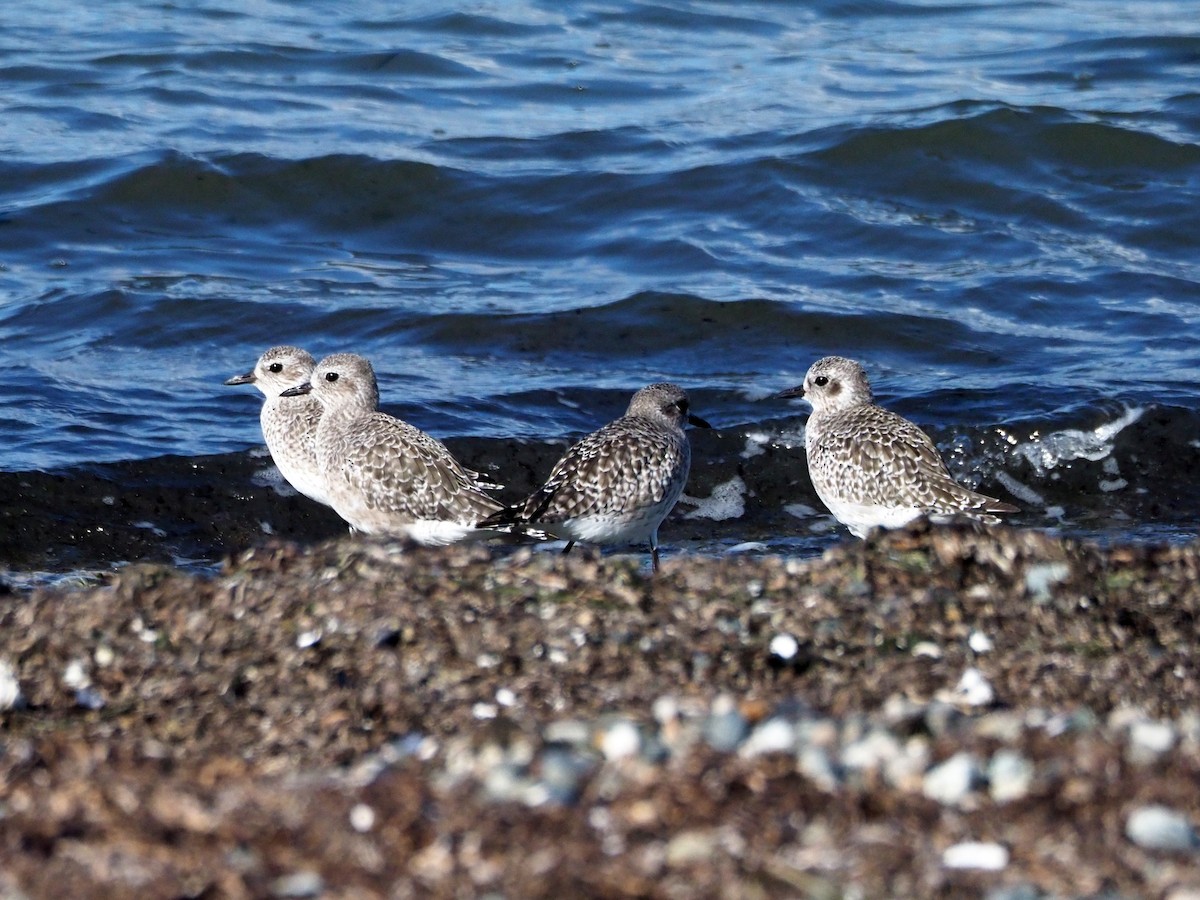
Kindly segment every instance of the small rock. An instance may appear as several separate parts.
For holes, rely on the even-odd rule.
[[[902,750],[899,740],[891,733],[882,729],[873,729],[861,738],[845,746],[841,754],[840,762],[845,769],[853,771],[872,771],[879,770],[893,759],[901,754]]]
[[[559,743],[575,747],[586,747],[590,737],[590,729],[588,723],[577,719],[551,721],[543,730],[543,740],[548,744]]]
[[[1052,588],[1064,581],[1070,576],[1070,568],[1066,562],[1054,562],[1052,563],[1039,563],[1029,566],[1025,574],[1025,586],[1027,592],[1036,603],[1047,603],[1051,598]]]
[[[972,667],[965,670],[954,689],[954,696],[960,702],[970,707],[989,706],[995,701],[995,693],[990,682],[978,669]]]
[[[64,685],[69,688],[80,688],[90,684],[90,679],[81,660],[76,659],[69,663],[64,671],[62,678]]]
[[[540,775],[550,801],[564,805],[572,803],[576,800],[582,787],[584,777],[591,771],[592,763],[590,759],[572,751],[563,746],[545,749],[540,758],[541,767]]]
[[[1045,900],[1047,895],[1035,885],[1027,883],[998,886],[986,894],[985,900]]]
[[[1011,744],[1016,742],[1024,732],[1025,723],[1021,714],[1010,711],[991,712],[976,719],[973,731],[979,737],[991,738],[1003,743]]]
[[[481,702],[477,702],[472,707],[472,715],[479,720],[486,720],[495,719],[499,712],[495,704]]]
[[[821,747],[809,745],[803,748],[798,755],[797,762],[797,770],[811,781],[819,788],[827,792],[832,792],[838,788],[840,781],[838,775],[828,754]]]
[[[19,683],[14,668],[7,660],[0,659],[0,710],[11,709],[21,705],[23,701]]]
[[[1009,860],[1009,852],[1003,845],[990,842],[962,842],[946,849],[942,856],[942,863],[945,868],[956,869],[969,869],[989,871],[1000,871],[1007,867]]]
[[[1137,764],[1147,764],[1155,762],[1160,756],[1170,751],[1175,745],[1177,738],[1175,727],[1169,722],[1142,720],[1133,723],[1130,728],[1127,755],[1130,761]]]
[[[892,694],[885,700],[881,710],[883,720],[889,728],[902,733],[911,733],[920,725],[926,711],[928,703],[918,702],[908,697],[898,694]]]
[[[675,867],[687,865],[709,859],[713,856],[717,846],[716,835],[709,829],[693,829],[680,832],[669,841],[666,851],[666,861],[668,866]]]
[[[772,638],[769,645],[769,651],[772,656],[784,662],[791,662],[796,656],[799,650],[799,644],[793,635],[786,633],[781,633]]]
[[[609,760],[623,759],[636,755],[641,747],[641,739],[639,731],[633,722],[626,720],[618,720],[607,727],[600,735],[598,743],[601,753]]]
[[[990,796],[998,803],[1005,803],[1022,798],[1027,795],[1034,773],[1034,766],[1019,753],[1011,750],[1000,750],[993,757],[988,767],[987,773]]]
[[[911,651],[911,655],[916,658],[927,658],[935,660],[941,659],[943,655],[943,649],[937,644],[930,641],[922,641],[913,645]]]
[[[714,700],[711,713],[705,721],[703,727],[704,738],[711,747],[722,752],[731,752],[736,749],[746,737],[749,729],[748,723],[737,707],[732,697],[721,695]]]
[[[349,817],[352,828],[359,833],[365,833],[370,831],[374,826],[376,818],[374,810],[366,804],[362,803],[357,803],[350,811]]]
[[[960,709],[952,704],[940,699],[936,699],[926,705],[924,717],[924,724],[930,735],[938,738],[949,734],[964,717]]]
[[[84,709],[91,710],[98,710],[104,708],[106,701],[94,688],[87,686],[76,691],[75,696],[75,701],[78,706]]]
[[[972,630],[968,638],[968,646],[975,654],[983,654],[989,652],[994,649],[994,644],[990,637],[978,630]]]
[[[313,630],[303,632],[297,636],[296,645],[298,649],[307,649],[314,646],[320,642],[323,636],[321,631],[317,630]]]
[[[319,873],[306,870],[279,877],[271,884],[271,892],[273,896],[287,898],[302,898],[319,896],[324,890],[324,883]]]
[[[500,763],[489,760],[490,764],[482,778],[482,786],[487,796],[494,802],[518,802],[522,800],[522,795],[528,784],[516,767],[508,763]]]
[[[739,750],[740,755],[751,757],[767,753],[778,752],[791,753],[795,751],[797,743],[796,729],[793,723],[779,717],[772,717],[754,729]]]
[[[1197,835],[1191,824],[1185,816],[1168,807],[1161,805],[1147,805],[1132,811],[1126,823],[1126,835],[1132,842],[1145,849],[1167,851],[1194,851],[1198,847]]]
[[[661,725],[675,721],[679,716],[680,712],[678,700],[673,695],[662,695],[655,699],[652,705],[652,714],[655,720]]]
[[[960,806],[964,803],[976,786],[982,782],[982,773],[974,756],[966,752],[960,752],[929,770],[923,780],[922,791],[925,796],[944,805]]]
[[[913,736],[906,741],[899,753],[884,762],[883,771],[885,781],[897,789],[914,793],[922,790],[924,774],[927,770],[931,753],[929,742],[924,736]]]

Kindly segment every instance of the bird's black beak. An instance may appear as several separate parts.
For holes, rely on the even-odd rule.
[[[282,397],[292,397],[306,395],[311,392],[312,386],[310,382],[306,382],[283,391],[279,396]]]
[[[693,414],[687,414],[687,422],[694,426],[708,429],[712,429],[712,426],[705,420]]]
[[[770,396],[775,399],[785,399],[802,398],[806,395],[803,385],[799,385],[779,392]]]
[[[254,372],[251,371],[241,375],[234,376],[224,381],[224,385],[237,385],[250,383],[254,383],[256,379]]]

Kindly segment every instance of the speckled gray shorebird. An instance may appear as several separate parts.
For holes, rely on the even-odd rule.
[[[481,526],[511,526],[534,529],[569,542],[563,552],[569,552],[576,541],[605,544],[649,543],[653,570],[659,570],[658,529],[681,495],[689,474],[691,454],[684,426],[688,423],[709,429],[709,423],[690,413],[687,395],[679,386],[668,383],[655,383],[636,391],[625,414],[574,444],[554,466],[545,484],[527,499],[480,522]]]
[[[442,443],[412,425],[378,410],[379,394],[371,362],[356,354],[339,353],[327,357],[317,364],[310,379],[283,392],[284,397],[311,395],[324,408],[316,434],[316,459],[332,508],[355,529],[364,533],[405,536],[425,545],[443,545],[470,538],[496,537],[495,531],[475,529],[476,522],[503,509],[501,504],[484,493],[477,481],[477,474],[463,467]]]
[[[817,494],[836,519],[861,538],[873,527],[898,528],[923,515],[935,520],[962,515],[991,525],[1000,521],[995,514],[1019,511],[1015,506],[968,489],[955,482],[931,439],[913,423],[873,403],[873,396],[866,373],[858,362],[837,356],[820,359],[809,370],[802,385],[776,394],[782,398],[803,397],[814,409],[806,424],[805,440],[810,477]]]
[[[314,358],[305,350],[292,346],[276,346],[265,351],[250,372],[227,379],[225,385],[253,384],[265,395],[260,414],[261,430],[275,465],[291,486],[301,493],[322,504],[329,505],[324,483],[317,466],[315,436],[321,413],[321,404],[311,396],[280,397],[284,391],[308,380],[315,366]]]

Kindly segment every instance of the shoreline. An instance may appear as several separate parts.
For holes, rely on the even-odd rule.
[[[632,559],[457,547],[433,550],[344,538],[307,547],[276,540],[239,553],[211,577],[146,563],[121,570],[103,587],[0,596],[0,660],[22,697],[0,716],[0,841],[7,861],[0,888],[17,896],[375,896],[498,892],[507,896],[839,896],[856,890],[867,896],[1181,896],[1200,887],[1195,861],[1200,812],[1200,677],[1195,661],[1195,622],[1200,619],[1200,545],[1096,547],[1028,530],[918,527],[832,547],[819,558],[673,556],[653,579]]]
[[[249,451],[201,457],[172,457],[85,466],[61,472],[0,472],[0,528],[6,549],[0,559],[0,580],[22,591],[62,575],[94,573],[137,562],[168,563],[210,572],[225,558],[276,537],[310,544],[344,535],[345,527],[335,514],[283,485],[264,447]],[[1164,408],[1147,414],[1117,435],[1110,450],[1096,459],[1078,458],[1040,472],[1023,456],[972,486],[989,495],[1018,502],[1023,511],[1006,519],[1006,524],[1112,543],[1183,543],[1199,535],[1195,510],[1200,508],[1200,483],[1181,475],[1198,453],[1178,421],[1181,410]],[[785,419],[767,428],[738,426],[715,432],[690,431],[694,462],[685,495],[659,532],[664,551],[724,555],[733,547],[812,558],[849,537],[826,513],[810,484],[801,440],[788,430],[799,422]],[[506,486],[497,498],[511,502],[538,487],[570,440],[529,442],[473,438],[447,440],[448,447],[466,466],[484,471]]]

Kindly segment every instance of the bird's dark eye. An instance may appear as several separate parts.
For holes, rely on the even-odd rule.
[[[829,382],[829,378],[823,375],[819,375],[814,378],[814,382],[816,386],[821,387],[826,386]]]
[[[689,408],[689,401],[685,399],[681,399],[674,404],[677,410],[682,414],[687,415]]]
[[[278,362],[274,362],[268,366],[269,371],[273,373],[280,373],[283,369],[283,364]]]
[[[325,376],[325,380],[330,383],[336,382],[339,377],[338,373],[334,372],[328,372]]]

